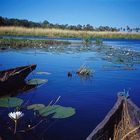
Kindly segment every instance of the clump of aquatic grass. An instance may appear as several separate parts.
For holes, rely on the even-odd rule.
[[[95,40],[95,44],[98,45],[103,45],[103,43],[102,39],[99,39],[99,38]]]
[[[92,40],[89,38],[84,38],[83,40],[83,44],[87,46],[92,44]]]
[[[57,37],[75,37],[86,38],[84,37],[93,38],[119,38],[136,39],[140,39],[140,33],[133,33],[117,32],[101,31],[80,31],[72,30],[64,29],[66,30],[61,29],[57,29],[53,28],[49,29],[50,28],[33,28],[17,27],[10,26],[8,27],[2,27],[1,25],[0,30],[0,35],[7,35],[24,36],[40,36]]]
[[[88,67],[84,65],[83,65],[78,69],[77,74],[83,76],[88,76],[92,75],[93,71]]]

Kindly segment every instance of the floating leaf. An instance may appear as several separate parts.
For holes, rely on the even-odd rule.
[[[39,109],[39,114],[44,117],[46,117],[50,115],[52,115],[52,118],[60,118],[58,119],[67,118],[73,116],[75,113],[75,109],[70,107],[65,107],[58,105],[54,105],[52,106],[48,106],[40,110]]]
[[[0,107],[15,107],[20,106],[23,102],[23,100],[19,98],[13,97],[2,97],[4,98],[0,98]]]
[[[58,105],[55,105],[51,106],[47,106],[44,108],[40,110],[39,109],[39,114],[44,117],[47,117],[48,115],[56,113],[56,109],[57,110],[59,106]]]
[[[67,118],[73,116],[75,113],[75,109],[74,109],[71,107],[60,107],[56,110],[58,111],[54,114],[53,118]]]
[[[37,85],[42,84],[48,82],[48,80],[46,79],[33,79],[26,82],[28,83],[26,84],[31,85]]]
[[[33,109],[34,110],[39,110],[45,107],[45,105],[43,104],[33,104],[31,105],[30,105],[26,108],[29,110]]]
[[[50,75],[52,73],[46,72],[38,72],[35,74],[44,75]]]

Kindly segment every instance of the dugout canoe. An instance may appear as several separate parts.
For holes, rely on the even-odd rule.
[[[113,107],[109,112],[104,119],[91,133],[86,139],[87,140],[140,140],[140,110],[131,100],[125,92],[119,92],[117,101]]]

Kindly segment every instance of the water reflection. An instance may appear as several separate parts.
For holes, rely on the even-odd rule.
[[[16,89],[12,91],[7,93],[8,92],[4,93],[6,92],[1,92],[0,97],[7,96],[12,96],[10,97],[15,96],[16,96],[20,93],[21,95],[21,93],[25,93],[35,89],[36,87],[37,89],[37,85],[29,85],[25,83],[27,82],[23,82],[23,84],[21,85]]]

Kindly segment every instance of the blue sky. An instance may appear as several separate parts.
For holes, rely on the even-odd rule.
[[[2,16],[12,18],[26,19],[34,21],[40,22],[44,20],[48,20],[49,22],[63,24],[70,24],[74,25],[81,24],[83,25],[88,23],[96,27],[97,27],[101,25],[105,26],[106,25],[116,27],[124,27],[128,25],[131,27],[140,26],[140,0],[0,0],[0,16]]]

